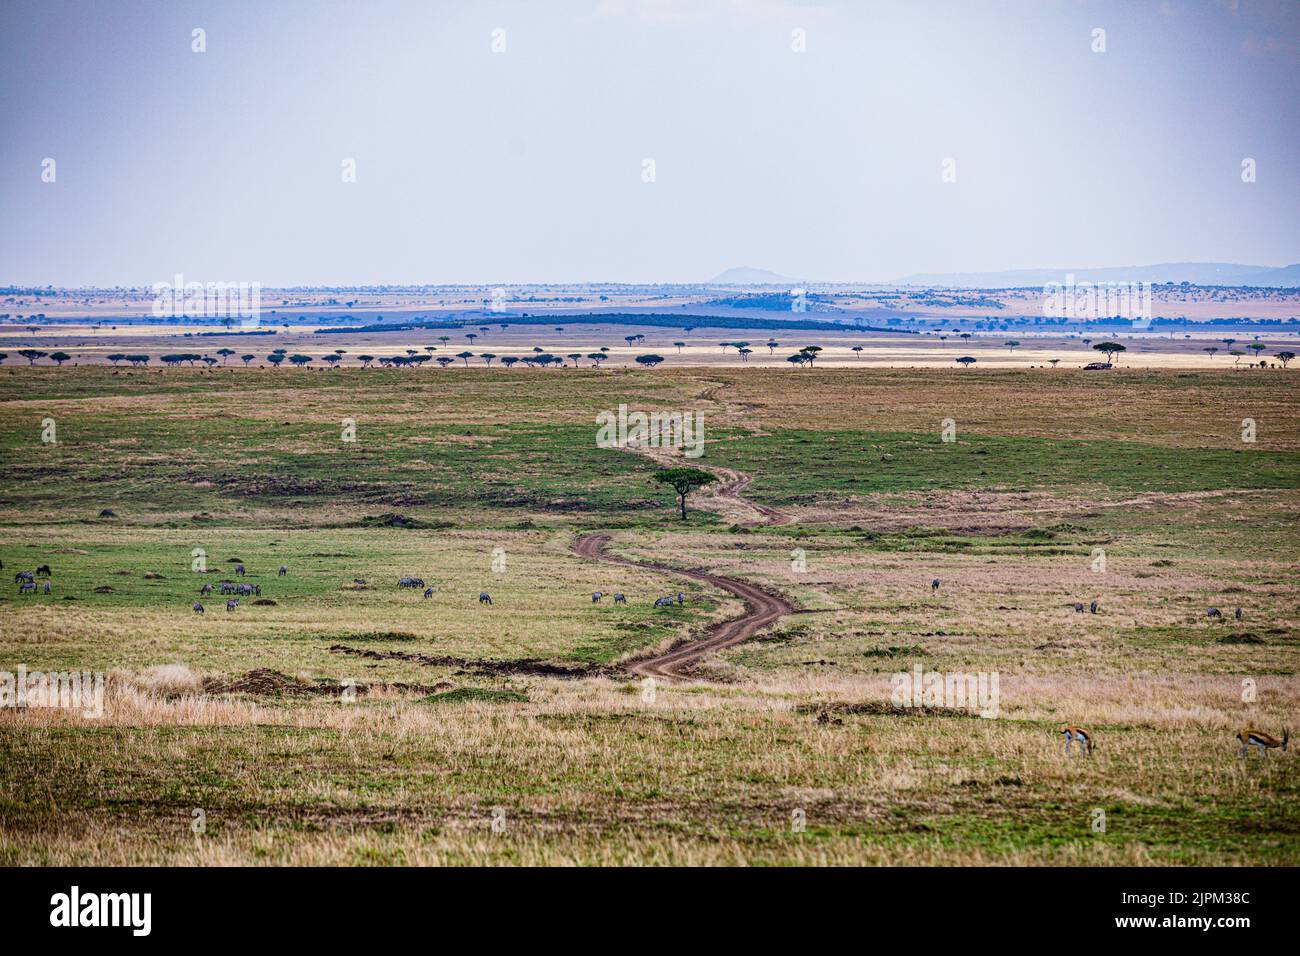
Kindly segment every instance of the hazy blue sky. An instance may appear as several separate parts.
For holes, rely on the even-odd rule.
[[[553,2],[76,2],[4,0],[0,8],[0,282],[123,285],[171,279],[299,284],[609,280],[690,282],[742,263],[812,280],[894,278],[907,273],[1217,260],[1277,265],[1300,260],[1300,3],[1289,0],[1079,2],[672,0]],[[191,53],[192,28],[206,29],[207,53]],[[356,159],[357,182],[341,182],[343,159]],[[957,182],[941,182],[943,159],[956,159]],[[1256,160],[1257,182],[1242,183],[1241,161]],[[57,182],[41,182],[44,158],[56,159]],[[806,30],[806,53],[793,52],[793,30]],[[1092,52],[1096,27],[1106,30],[1106,52]],[[504,28],[505,52],[492,52],[494,29]],[[655,182],[643,182],[643,159],[655,160]]]

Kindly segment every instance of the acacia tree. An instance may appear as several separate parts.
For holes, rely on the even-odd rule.
[[[1220,350],[1216,347],[1211,346],[1203,349],[1204,352],[1205,350],[1210,356],[1212,360],[1214,355]]]
[[[1284,368],[1288,367],[1289,362],[1295,358],[1295,353],[1290,351],[1284,351],[1276,353],[1276,357],[1281,363]]]
[[[289,357],[290,362],[299,367],[303,367],[313,361],[313,357],[300,354],[296,354]]]
[[[678,496],[681,520],[686,520],[686,498],[690,492],[718,480],[715,475],[701,469],[690,467],[676,467],[658,471],[652,476],[654,481],[671,486]]]
[[[956,359],[955,361],[960,364],[965,368],[967,368],[971,365],[976,363],[977,359],[969,356],[964,356]]]
[[[1126,351],[1126,347],[1120,343],[1107,341],[1098,343],[1092,346],[1093,349],[1101,352],[1106,355],[1108,365],[1114,363],[1114,359],[1118,354]]]
[[[60,366],[66,361],[70,360],[72,356],[66,352],[56,351],[49,356],[51,360]]]
[[[654,367],[664,361],[663,357],[654,354],[641,355],[636,357],[635,361],[645,367]]]
[[[27,359],[30,365],[34,365],[36,361],[47,356],[49,352],[35,349],[23,349],[18,351],[19,356]]]

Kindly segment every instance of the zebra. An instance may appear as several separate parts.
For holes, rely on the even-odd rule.
[[[1094,614],[1098,613],[1099,605],[1097,601],[1093,600],[1090,605],[1090,613]]]
[[[354,578],[352,583],[359,585],[366,585],[366,579],[358,578]]]
[[[279,569],[277,577],[282,577],[287,575],[287,565],[282,564]]]
[[[429,587],[425,589],[423,594],[423,598],[427,600],[432,598],[433,594],[433,587]]]
[[[228,599],[226,603],[226,610],[229,612],[233,612],[237,608],[239,603],[237,599]]]
[[[654,607],[668,606],[672,606],[674,602],[672,596],[664,596],[656,599],[654,603]]]
[[[194,613],[201,615],[205,613],[204,607],[201,603],[197,601],[193,603],[192,608]]]
[[[38,576],[50,577],[52,573],[48,564],[36,567],[35,574]]]
[[[34,581],[34,572],[26,571],[15,573],[14,582],[20,584]]]
[[[425,581],[421,578],[408,576],[399,579],[399,587],[408,588],[425,588]]]
[[[206,583],[201,586],[199,592],[200,596],[211,595],[213,588],[210,583]]]
[[[29,592],[34,594],[36,591],[36,586],[34,582],[30,581],[22,581],[19,586],[20,594]]]
[[[43,593],[48,596],[51,592],[51,584],[48,580],[44,582]]]
[[[257,596],[261,597],[262,590],[260,585],[253,585],[253,593]]]
[[[679,607],[684,604],[684,592],[678,592],[676,598],[676,602]]]
[[[940,586],[940,579],[934,578],[931,583],[932,592],[937,591]]]
[[[236,565],[235,569],[235,573],[240,576],[244,576],[246,572],[243,563]]]
[[[1234,613],[1235,619],[1239,621],[1243,619],[1243,612],[1241,607],[1237,607]]]
[[[599,603],[602,599],[603,595],[601,591],[597,591],[592,593],[592,603]]]
[[[622,592],[614,592],[614,600],[616,604],[626,604],[627,602],[626,598]]]
[[[1216,607],[1212,607],[1207,610],[1207,618],[1214,619],[1222,619],[1222,612]]]
[[[1076,602],[1073,606],[1075,613],[1082,613],[1084,609],[1084,606],[1082,602]]]
[[[487,592],[481,592],[479,596],[479,602],[482,606],[482,604],[492,605],[493,603],[492,599]]]

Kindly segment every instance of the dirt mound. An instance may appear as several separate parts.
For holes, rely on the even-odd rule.
[[[414,662],[429,666],[452,667],[480,675],[519,674],[566,678],[578,678],[602,674],[612,674],[613,670],[592,665],[563,665],[535,659],[521,659],[510,661],[459,658],[448,656],[439,656],[397,651],[377,651],[336,644],[329,648],[330,652],[350,655],[373,660],[400,660]]]
[[[1227,634],[1218,639],[1218,643],[1223,644],[1265,644],[1266,641],[1253,633],[1247,632]]]
[[[348,688],[334,680],[320,679],[313,684],[272,669],[260,668],[252,670],[241,676],[227,679],[211,678],[205,680],[203,687],[205,694],[248,694],[258,696],[308,697],[313,696],[341,697]],[[365,695],[378,688],[428,695],[450,690],[454,686],[449,682],[442,681],[434,684],[391,683],[371,685],[358,683],[350,685],[358,696]]]
[[[110,586],[101,586],[94,589],[94,593],[103,594],[107,594],[114,593],[114,589]]]
[[[210,679],[204,682],[204,692],[211,694],[221,694],[244,693],[262,696],[307,696],[321,692],[318,688],[272,669],[261,668],[252,670],[241,676],[231,679]]]
[[[253,606],[277,606],[278,602],[272,599],[266,598],[263,598],[252,601]]]
[[[839,702],[801,704],[795,707],[795,713],[811,715],[836,714],[908,717],[931,716],[966,717],[976,716],[973,711],[956,708],[919,706],[909,707],[900,706],[888,701]]]

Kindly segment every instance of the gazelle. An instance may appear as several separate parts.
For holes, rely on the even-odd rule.
[[[1064,747],[1067,757],[1071,752],[1071,744],[1077,741],[1080,745],[1083,755],[1090,756],[1095,749],[1095,742],[1092,734],[1080,726],[1074,725],[1067,725],[1061,728],[1064,739]]]
[[[1236,735],[1241,745],[1240,757],[1244,758],[1248,756],[1249,747],[1254,746],[1258,748],[1262,757],[1266,758],[1268,749],[1279,748],[1283,751],[1287,750],[1289,742],[1289,731],[1283,729],[1283,738],[1279,740],[1270,734],[1249,728],[1245,728]]]

